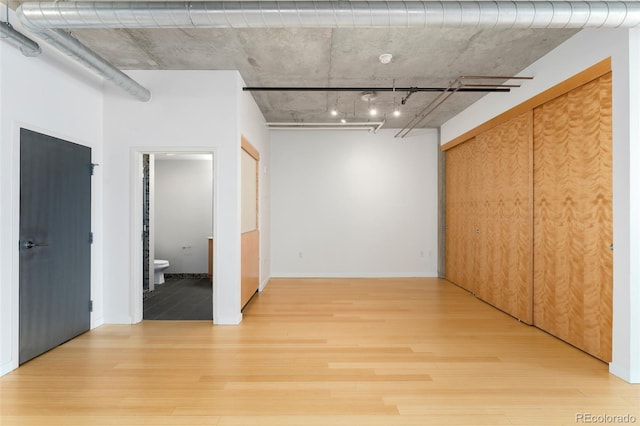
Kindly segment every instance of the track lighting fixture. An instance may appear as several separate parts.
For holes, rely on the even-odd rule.
[[[339,99],[339,95],[340,94],[336,93],[335,103],[331,111],[330,112],[333,117],[334,115],[334,117],[339,115],[338,107]]]
[[[396,103],[396,99],[394,96],[393,103],[394,108],[393,115],[395,117],[399,117],[401,114],[399,105]]]
[[[375,104],[371,105],[371,99],[373,98],[369,98],[368,101],[368,111],[370,116],[376,116],[378,111],[377,110]]]

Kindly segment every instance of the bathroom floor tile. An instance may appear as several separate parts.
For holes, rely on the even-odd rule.
[[[156,285],[156,289],[145,297],[143,303],[144,308],[142,317],[146,320],[213,320],[212,295],[212,288],[211,281],[207,278],[184,278],[182,279],[167,279],[165,283],[160,285]]]

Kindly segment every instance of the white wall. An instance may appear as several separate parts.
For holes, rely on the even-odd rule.
[[[437,155],[439,147],[436,130],[415,131],[406,139],[394,139],[394,130],[382,130],[376,134],[352,131],[272,131],[271,136],[272,186],[271,190],[272,226],[272,275],[279,277],[366,277],[437,276]]]
[[[508,94],[489,94],[441,127],[441,142],[445,143],[497,115],[610,56],[612,60],[613,88],[613,210],[614,233],[613,358],[609,371],[627,381],[640,382],[640,203],[637,198],[640,191],[640,173],[637,166],[640,162],[640,131],[638,123],[640,115],[640,56],[640,36],[638,30],[584,30],[518,74],[535,78]]]
[[[614,97],[621,98],[621,102],[614,103],[614,124],[618,129],[614,134],[614,240],[615,244],[614,257],[614,327],[613,331],[614,359],[610,367],[611,372],[633,383],[640,383],[640,187],[640,107],[640,29],[629,30],[629,42],[628,46],[629,58],[627,73],[620,72],[623,81],[619,83],[614,79]],[[616,67],[624,69],[622,61],[617,61]],[[615,118],[616,113],[621,115],[620,119]],[[628,135],[625,131],[628,125]]]
[[[239,106],[240,128],[241,134],[260,152],[259,175],[259,219],[260,241],[260,282],[259,291],[263,290],[271,277],[271,223],[270,190],[271,186],[270,165],[270,133],[267,128],[264,118],[253,98],[249,92],[242,92]],[[244,82],[240,79],[240,83],[244,86]]]
[[[103,242],[102,215],[102,140],[103,115],[101,90],[99,81],[86,77],[85,72],[70,64],[67,60],[49,52],[46,46],[42,46],[44,54],[35,58],[26,58],[15,48],[3,42],[0,45],[0,264],[0,375],[18,367],[18,297],[19,283],[18,270],[19,210],[19,128],[22,127],[87,146],[92,148],[92,162],[100,164],[92,181],[92,229],[94,233],[94,243],[92,247],[91,291],[94,302],[94,311],[91,316],[91,328],[103,323],[102,294],[103,290],[102,273],[102,246]],[[13,15],[11,21],[17,29],[22,30]]]
[[[244,127],[251,128],[255,116],[242,118],[241,79],[237,71],[130,71],[129,75],[152,91],[152,99],[144,104],[113,89],[106,90],[104,107],[105,119],[105,233],[110,237],[105,242],[105,308],[105,321],[112,323],[131,323],[141,319],[141,290],[131,284],[140,281],[141,271],[139,265],[131,261],[139,249],[139,238],[135,237],[141,229],[136,209],[140,207],[131,203],[134,197],[133,186],[139,187],[139,176],[134,176],[139,152],[214,152],[213,224],[214,244],[214,323],[235,325],[241,321],[240,300],[240,133]]]
[[[208,273],[208,238],[212,236],[212,216],[213,172],[211,159],[180,159],[180,156],[163,158],[155,155],[155,225],[154,229],[155,241],[155,258],[169,260],[170,266],[165,273]]]

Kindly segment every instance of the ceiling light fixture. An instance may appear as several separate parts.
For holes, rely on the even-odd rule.
[[[392,58],[392,54],[388,53],[384,53],[379,56],[379,61],[383,64],[387,64],[391,62]]]
[[[401,114],[399,106],[396,102],[396,98],[394,97],[393,101],[394,109],[393,113],[394,117],[399,117]],[[395,80],[394,83],[395,85]]]
[[[371,100],[374,98],[370,97],[369,97],[367,101],[368,103],[368,109],[369,115],[374,116],[378,115],[377,114],[377,110],[375,104],[372,105],[372,104]],[[364,100],[364,97],[363,98]]]
[[[339,113],[338,108],[339,99],[339,95],[340,94],[336,93],[336,97],[334,106],[331,111],[331,115],[334,116],[338,116]]]
[[[366,90],[368,91],[363,91],[361,94],[361,99],[364,101],[369,102],[377,98],[377,92],[372,90]]]

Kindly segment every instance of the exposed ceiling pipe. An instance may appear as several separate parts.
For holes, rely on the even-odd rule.
[[[457,92],[463,91],[466,89],[481,87],[502,87],[506,85],[498,84],[494,85],[488,84],[477,84],[472,82],[475,80],[530,80],[534,77],[515,76],[511,77],[505,76],[461,76],[456,79],[439,95],[434,99],[400,130],[394,137],[399,137],[404,138],[428,116],[431,114],[452,95]],[[518,84],[514,87],[520,87]]]
[[[61,29],[112,28],[373,28],[477,27],[482,28],[573,28],[634,27],[640,25],[640,2],[533,1],[355,1],[222,1],[182,2],[56,2],[24,3],[18,8],[17,13],[25,27],[75,59],[141,100],[148,100],[151,93]]]
[[[376,133],[385,123],[384,119],[383,121],[371,122],[356,122],[334,123],[317,123],[295,122],[268,122],[266,124],[269,129],[284,130],[294,130],[298,129],[311,130],[368,130],[369,132]]]
[[[454,91],[449,87],[330,87],[319,87],[315,86],[299,87],[265,86],[248,86],[241,89],[244,91],[267,91],[290,92],[357,92],[365,92],[369,91],[380,92],[435,92]],[[477,92],[481,93],[496,92],[509,92],[511,87],[521,87],[518,85],[487,85],[482,87],[466,87],[456,90],[462,92]]]
[[[141,101],[148,101],[151,97],[151,92],[107,61],[95,52],[87,47],[66,31],[59,29],[52,29],[33,27],[27,27],[33,33],[72,58],[81,64],[92,70],[102,77],[124,90],[136,98]]]
[[[292,28],[387,28],[460,27],[465,26],[489,28],[545,28],[634,27],[640,24],[640,4],[635,1],[590,2],[586,1],[357,1],[272,1],[130,2],[57,2],[23,3],[18,12],[23,22],[46,28]]]
[[[41,52],[40,46],[34,41],[24,35],[13,28],[11,24],[7,22],[0,22],[0,38],[17,48],[22,52],[22,54],[28,57],[33,57],[38,56]]]

